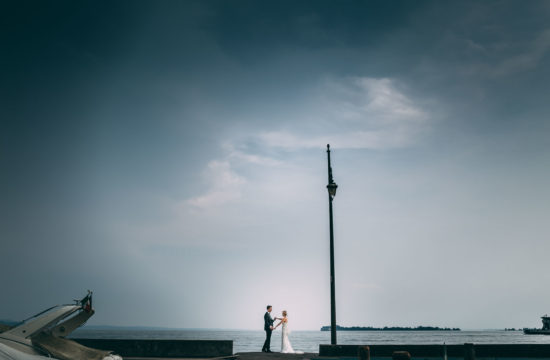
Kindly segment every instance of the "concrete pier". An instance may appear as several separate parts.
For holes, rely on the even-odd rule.
[[[448,358],[469,360],[482,359],[550,359],[550,344],[485,344],[429,345],[362,345],[319,345],[319,353],[293,354],[252,352],[233,354],[233,340],[222,341],[216,340],[141,340],[119,339],[86,339],[78,338],[72,339],[85,346],[103,350],[110,350],[124,358],[157,359],[161,358],[182,359],[204,359],[208,358],[250,360],[299,360],[325,358],[340,359],[378,359],[383,358],[390,359],[397,356],[401,359],[405,353],[413,360],[418,359],[444,359],[446,354]]]
[[[128,339],[94,339],[74,338],[73,340],[85,346],[102,350],[109,350],[125,358],[207,358],[224,357],[233,355],[233,340],[150,340]]]
[[[469,344],[447,345],[369,345],[371,359],[375,357],[384,357],[391,358],[394,352],[404,351],[409,352],[412,358],[436,358],[443,359],[446,353],[449,358],[456,358],[472,360],[476,358],[490,358],[494,359],[507,358],[525,359],[536,358],[550,358],[550,344]],[[319,357],[342,357],[357,358],[359,349],[362,345],[320,345]]]

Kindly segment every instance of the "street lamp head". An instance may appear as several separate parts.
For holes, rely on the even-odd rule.
[[[336,183],[332,182],[327,185],[328,192],[332,199],[333,198],[334,198],[336,194],[337,187],[338,187]]]

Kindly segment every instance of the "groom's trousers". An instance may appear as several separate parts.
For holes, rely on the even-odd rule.
[[[270,351],[270,343],[272,332],[271,328],[266,330],[266,339],[263,346],[262,350]]]

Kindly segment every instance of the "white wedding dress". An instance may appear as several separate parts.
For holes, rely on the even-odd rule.
[[[303,354],[303,352],[297,351],[295,351],[292,347],[288,336],[290,332],[288,326],[288,322],[283,322],[282,325],[282,338],[281,353],[288,353]]]

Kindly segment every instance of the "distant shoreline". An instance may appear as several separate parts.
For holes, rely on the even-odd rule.
[[[336,326],[337,331],[461,331],[461,328],[444,328],[428,326],[408,327],[385,327],[381,328],[373,327],[360,327],[356,326],[352,327],[348,327]],[[320,331],[330,331],[332,327],[328,326],[323,326]]]

